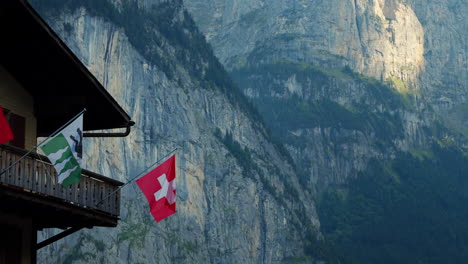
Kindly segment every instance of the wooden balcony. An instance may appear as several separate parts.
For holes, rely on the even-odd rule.
[[[64,189],[57,181],[57,173],[46,157],[38,154],[31,154],[0,176],[0,211],[17,214],[32,219],[37,229],[54,227],[63,228],[74,226],[90,227],[97,226],[116,226],[120,212],[120,190],[111,195],[123,183],[86,170],[82,170],[82,177],[80,182]],[[0,149],[0,172],[2,172],[27,152],[13,147],[2,145]]]

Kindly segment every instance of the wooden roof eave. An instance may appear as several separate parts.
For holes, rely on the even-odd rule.
[[[35,100],[36,115],[38,119],[38,136],[46,136],[78,112],[84,108],[88,110],[84,120],[84,130],[88,131],[118,128],[128,128],[135,123],[117,102],[58,36],[25,0],[3,0],[0,4],[0,29],[6,40],[0,43],[0,61],[5,67],[23,86],[27,91],[31,93]]]

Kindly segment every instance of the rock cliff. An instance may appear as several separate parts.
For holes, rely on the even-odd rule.
[[[466,33],[468,25],[466,1],[354,0],[265,1],[260,0],[183,1],[212,46],[216,55],[229,71],[233,79],[258,108],[275,137],[285,144],[295,163],[300,181],[317,199],[322,233],[337,249],[341,263],[441,263],[445,262],[462,263],[466,256],[464,250],[452,254],[450,249],[462,246],[459,240],[445,236],[452,229],[463,237],[463,227],[444,217],[465,218],[456,205],[465,200],[455,193],[463,191],[463,168],[466,161],[468,128],[467,109],[468,82]]]
[[[355,71],[382,81],[390,81],[401,93],[407,89],[416,92],[422,89],[426,91],[430,102],[437,108],[449,108],[466,102],[467,90],[466,51],[467,41],[464,36],[468,26],[466,17],[468,6],[461,0],[439,1],[382,0],[284,1],[275,0],[271,1],[221,0],[199,1],[184,1],[187,7],[213,47],[221,62],[229,68],[241,67],[246,63],[246,59],[258,50],[268,53],[267,59],[274,60],[278,58],[327,66],[348,65]]]
[[[216,55],[229,70],[238,84],[259,108],[273,132],[286,143],[298,166],[303,169],[302,176],[316,183],[341,183],[364,169],[371,158],[392,159],[396,151],[407,151],[414,148],[425,148],[433,136],[424,132],[437,118],[460,134],[468,135],[468,126],[466,118],[467,75],[466,66],[466,40],[463,36],[467,26],[465,16],[467,5],[459,1],[430,2],[390,0],[280,1],[213,0],[209,1],[184,1],[187,7],[213,47]],[[342,107],[345,114],[352,116],[355,124],[361,121],[367,124],[360,128],[339,124],[339,118],[325,115]],[[395,93],[381,94],[375,86],[376,82],[383,83]],[[379,137],[375,132],[380,129],[385,129],[386,138]],[[286,121],[308,115],[296,124]],[[394,98],[399,104],[385,105],[389,98]],[[338,105],[324,105],[323,101],[332,101]],[[390,129],[384,123],[391,123],[398,131]],[[290,110],[279,111],[279,106]],[[300,104],[308,107],[293,108]],[[329,120],[336,120],[335,124],[330,124]],[[315,111],[315,118],[309,115]]]
[[[40,261],[51,263],[287,263],[333,262],[335,254],[324,243],[315,206],[327,186],[343,186],[362,175],[368,175],[371,180],[379,169],[399,181],[399,175],[387,164],[395,160],[402,163],[420,159],[426,162],[435,152],[430,147],[433,142],[441,146],[463,145],[468,134],[466,122],[467,73],[466,68],[466,5],[463,0],[431,1],[393,0],[315,0],[311,1],[215,0],[171,1],[153,0],[77,1],[35,0],[36,6],[53,28],[126,110],[138,124],[126,139],[101,139],[87,140],[86,168],[125,181],[178,146],[178,214],[157,225],[149,216],[144,199],[134,185],[123,190],[122,220],[117,228],[84,231],[39,251]],[[203,33],[198,30],[184,6],[191,14]],[[327,232],[336,227],[326,222]],[[452,131],[445,128],[440,122],[451,127]],[[337,213],[330,210],[330,219]],[[371,207],[369,215],[376,215]],[[230,79],[223,66],[229,70]]]
[[[146,201],[134,184],[122,189],[122,219],[116,229],[97,228],[80,232],[39,251],[38,260],[44,263],[281,263],[289,259],[308,263],[313,261],[319,235],[316,230],[319,226],[313,201],[309,193],[300,188],[295,171],[280,145],[273,143],[255,111],[251,109],[229,79],[194,26],[191,19],[178,1],[159,3],[150,11],[140,8],[130,8],[124,4],[108,5],[92,3],[88,6],[74,1],[54,5],[53,1],[37,1],[35,5],[51,26],[132,117],[136,124],[127,138],[86,139],[85,144],[85,167],[102,174],[125,182],[173,149],[177,147],[177,214],[158,224],[151,218]],[[197,41],[198,47],[183,46],[188,41]],[[130,13],[138,23],[132,24],[126,20]],[[54,231],[45,231],[40,234],[41,239],[50,235]]]

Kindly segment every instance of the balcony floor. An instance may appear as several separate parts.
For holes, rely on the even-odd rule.
[[[120,211],[120,193],[119,188],[123,183],[83,169],[80,182],[64,188],[57,181],[57,173],[46,157],[36,154],[30,154],[23,159],[19,159],[26,151],[9,146],[1,145],[0,150],[0,172],[9,167],[0,177],[0,213],[11,214],[31,219],[37,229],[50,228],[85,227],[90,228],[94,226],[115,227],[119,219]]]
[[[99,211],[74,205],[57,198],[27,191],[11,186],[0,185],[0,212],[15,215],[26,218],[31,218],[35,227],[39,230],[45,228],[65,228],[74,226],[78,226],[90,228],[94,226],[113,227],[117,225],[119,218]]]

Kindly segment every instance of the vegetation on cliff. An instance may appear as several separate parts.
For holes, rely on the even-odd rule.
[[[399,153],[397,159],[385,163],[375,160],[370,163],[368,168],[346,186],[332,187],[321,196],[318,205],[318,209],[323,233],[340,254],[341,263],[464,263],[468,257],[468,212],[466,208],[468,201],[468,178],[466,173],[468,169],[468,157],[455,146],[445,145],[440,142],[425,150],[414,150],[409,153]]]

